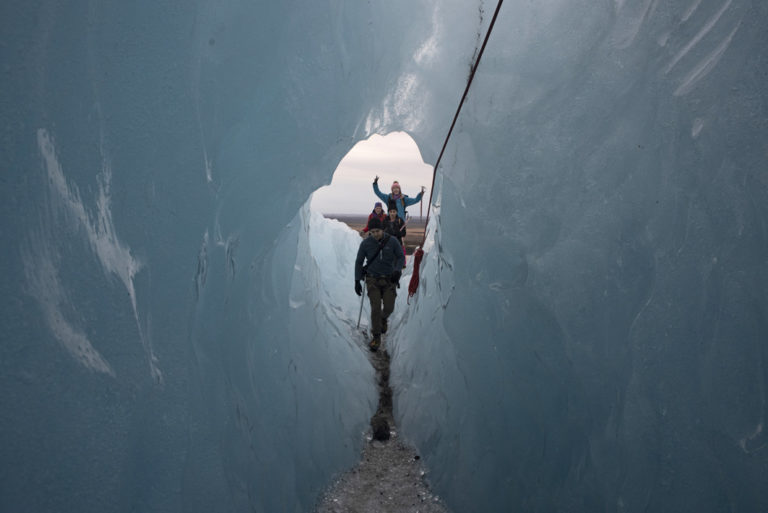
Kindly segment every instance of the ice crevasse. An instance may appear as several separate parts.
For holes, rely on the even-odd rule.
[[[406,130],[418,144],[425,161],[434,164],[495,5],[486,1],[290,2],[68,2],[8,1],[0,7],[2,240],[0,378],[0,509],[10,511],[308,511],[334,474],[355,464],[376,399],[373,372],[353,338],[351,258],[356,239],[309,210],[307,201],[355,143],[377,133]],[[399,323],[389,337],[399,432],[422,453],[432,486],[454,511],[768,511],[766,414],[768,386],[768,169],[766,88],[768,4],[751,0],[599,2],[589,0],[530,2],[506,0],[438,172],[430,241],[413,305],[398,304]]]

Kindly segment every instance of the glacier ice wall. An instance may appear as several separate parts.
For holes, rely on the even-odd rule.
[[[493,7],[487,2],[149,2],[11,1],[0,5],[2,224],[0,419],[0,509],[19,511],[308,511],[322,485],[356,459],[364,426],[375,405],[372,373],[361,353],[342,338],[348,325],[327,314],[335,308],[320,290],[306,201],[355,142],[375,133],[405,129],[417,140],[427,162],[435,160]],[[420,294],[393,335],[393,382],[402,432],[426,457],[433,485],[456,510],[495,511],[750,511],[766,509],[766,289],[766,26],[768,7],[757,1],[526,2],[507,0],[439,173],[439,224],[423,267]]]
[[[536,6],[505,4],[445,159],[440,205],[439,254],[428,261],[426,276],[445,275],[438,284],[425,280],[412,337],[399,337],[395,361],[400,389],[396,402],[403,426],[427,455],[437,488],[458,511],[719,511],[762,511],[768,507],[768,450],[766,434],[768,375],[768,194],[765,20],[768,10],[761,2],[546,2]]]
[[[346,328],[329,317],[309,248],[307,211],[302,209],[312,191],[329,180],[335,166],[356,141],[391,124],[411,127],[407,79],[399,80],[404,52],[413,53],[426,37],[403,16],[405,3],[375,6],[322,2],[271,5],[243,2],[42,2],[4,2],[0,10],[2,73],[2,198],[3,290],[0,400],[2,433],[0,507],[4,511],[307,511],[332,476],[357,461],[366,425],[376,405],[373,372],[363,353],[336,332]],[[426,20],[427,4],[414,11]]]

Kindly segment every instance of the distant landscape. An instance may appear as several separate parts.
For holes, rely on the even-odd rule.
[[[410,219],[406,227],[406,236],[404,239],[404,243],[407,255],[411,255],[420,244],[424,234],[425,225],[423,221],[418,220],[418,216]],[[359,232],[366,226],[368,215],[363,216],[347,214],[324,214],[324,218],[335,219],[346,224],[355,231]]]

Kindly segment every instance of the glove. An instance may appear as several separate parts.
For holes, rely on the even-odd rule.
[[[398,288],[400,287],[400,283],[399,282],[401,277],[402,271],[398,270],[391,275],[390,280],[392,283],[396,284],[397,289]]]
[[[380,177],[376,176],[373,183],[376,184],[377,184],[379,178]]]
[[[358,296],[362,296],[362,287],[361,282],[356,280],[355,283],[355,292]]]

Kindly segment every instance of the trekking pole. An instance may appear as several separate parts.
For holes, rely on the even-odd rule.
[[[365,280],[363,283],[363,292],[361,295],[361,302],[359,314],[356,329],[358,329],[359,328],[362,312],[364,301],[366,286]]]

